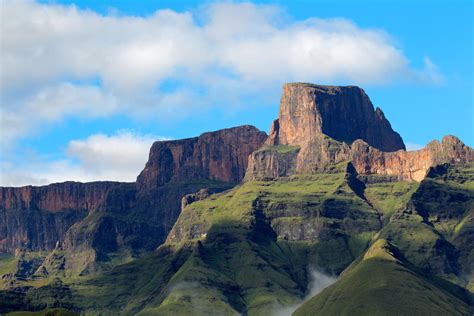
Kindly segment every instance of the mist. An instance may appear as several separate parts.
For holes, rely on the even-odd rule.
[[[274,308],[275,310],[272,315],[275,316],[291,316],[294,311],[298,308],[304,303],[315,295],[321,292],[322,290],[336,282],[337,277],[327,274],[314,268],[309,268],[310,279],[307,294],[304,298],[299,304],[288,306],[279,306]]]

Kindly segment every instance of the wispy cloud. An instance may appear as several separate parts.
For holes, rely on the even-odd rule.
[[[71,6],[44,4],[26,0],[2,0],[1,55],[1,139],[4,144],[31,133],[37,133],[41,124],[51,124],[69,116],[94,117],[123,113],[127,115],[157,118],[186,114],[210,104],[229,105],[241,103],[243,97],[260,96],[271,86],[276,86],[285,81],[308,81],[329,83],[339,81],[356,84],[377,84],[400,80],[418,80],[437,83],[441,79],[435,64],[427,57],[424,69],[412,69],[409,61],[400,49],[396,47],[388,34],[379,29],[364,29],[345,19],[309,19],[297,22],[287,16],[284,10],[276,6],[226,2],[209,4],[193,12],[176,12],[172,10],[159,10],[148,16],[141,17],[112,14],[105,15]],[[177,89],[168,89],[169,83]]]
[[[290,306],[280,306],[276,307],[272,313],[272,316],[291,316],[295,310],[299,308],[302,304],[316,295],[329,286],[336,282],[337,278],[312,267],[309,271],[310,280],[305,298],[298,304]]]
[[[419,150],[425,147],[425,145],[423,145],[411,142],[407,142],[406,145],[406,150],[408,151],[412,151]]]
[[[53,160],[35,153],[27,153],[28,157],[24,157],[22,164],[13,163],[9,161],[1,161],[0,166],[0,186],[19,186],[31,184],[38,185],[71,180],[86,182],[100,180],[124,181],[129,182],[134,181],[139,173],[143,168],[148,157],[148,153],[152,143],[166,138],[148,135],[139,135],[130,131],[121,131],[112,135],[98,134],[92,135],[85,139],[73,140],[69,142],[63,158]]]

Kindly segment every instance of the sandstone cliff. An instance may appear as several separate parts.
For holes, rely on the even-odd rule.
[[[273,124],[270,134],[269,145],[298,145],[303,146],[323,133],[335,140],[349,144],[358,139],[362,139],[372,146],[383,151],[394,151],[406,148],[399,134],[393,131],[389,122],[379,108],[375,110],[369,98],[362,89],[354,86],[341,87],[337,86],[325,86],[302,83],[284,84],[280,103],[279,118]]]
[[[25,248],[33,250],[52,250],[58,241],[62,242],[66,232],[74,223],[82,219],[89,212],[95,209],[103,203],[108,192],[120,183],[114,182],[95,182],[89,183],[66,182],[37,187],[29,186],[17,188],[7,187],[0,188],[0,252],[11,252],[18,248]]]
[[[198,137],[174,141],[163,141],[154,143],[150,151],[149,160],[137,179],[138,189],[152,188],[170,182],[178,183],[183,181],[208,180],[214,180],[226,182],[238,182],[244,177],[248,161],[248,156],[265,142],[267,135],[252,126],[242,126],[234,128],[226,129],[215,132],[205,133]]]

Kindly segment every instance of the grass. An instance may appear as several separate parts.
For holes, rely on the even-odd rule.
[[[407,205],[410,200],[413,193],[417,190],[419,183],[415,182],[399,181],[401,182],[379,182],[375,181],[372,183],[368,184],[364,192],[365,196],[376,209],[382,214],[382,218],[385,224],[389,221],[391,217],[395,212],[400,211],[407,207]]]
[[[17,312],[13,312],[6,314],[9,316],[75,316],[79,315],[75,313],[63,308],[48,308],[41,311],[33,312],[23,311]]]
[[[308,270],[312,268],[337,275],[347,268],[336,283],[306,303],[297,311],[297,315],[339,315],[451,314],[469,312],[460,289],[448,281],[458,282],[456,273],[465,277],[464,285],[473,287],[471,272],[462,267],[470,267],[472,262],[472,235],[474,224],[472,213],[471,171],[460,168],[445,171],[418,184],[405,182],[369,182],[363,195],[352,191],[346,172],[347,163],[341,163],[327,173],[301,174],[270,181],[248,181],[232,189],[189,204],[180,215],[167,242],[156,251],[125,264],[120,261],[133,259],[134,252],[109,252],[110,266],[103,268],[112,270],[97,275],[81,276],[65,276],[60,283],[51,278],[43,279],[44,286],[27,291],[27,300],[39,310],[41,304],[69,303],[86,315],[239,315],[272,315],[277,307],[299,304],[306,293],[309,281]],[[146,205],[136,213],[117,216],[124,223],[146,221]],[[3,257],[1,262],[10,262],[11,258]],[[82,227],[86,233],[91,227]]]
[[[312,298],[295,311],[294,316],[319,315],[470,315],[470,309],[466,303],[414,270],[396,254],[397,249],[392,247],[384,248],[388,245],[382,240],[371,247],[368,255],[346,273],[334,284]]]
[[[168,298],[160,304],[151,304],[149,311],[164,314],[175,312],[188,313],[190,306],[197,306],[197,310],[203,309],[212,315],[213,305],[208,301],[216,302],[215,308],[223,314],[244,313],[251,315],[269,315],[275,307],[296,304],[304,294],[308,283],[307,270],[309,264],[330,272],[338,273],[363,252],[369,241],[380,226],[376,211],[347,187],[345,173],[341,171],[327,174],[297,175],[275,181],[249,181],[231,190],[191,204],[184,209],[174,228],[175,238],[169,239],[168,244],[177,248],[193,243],[200,246],[169,282],[174,285]],[[304,225],[316,227],[320,225],[323,233],[328,237],[317,237],[315,232],[298,239],[287,239],[284,232]],[[183,283],[199,287],[199,294],[195,297],[189,294],[189,288],[178,286]]]
[[[284,155],[290,153],[295,152],[300,150],[300,146],[282,145],[264,145],[255,152],[271,151],[279,153]]]
[[[16,259],[14,255],[13,254],[5,253],[0,253],[0,276],[8,273],[12,273],[15,272],[16,266]]]

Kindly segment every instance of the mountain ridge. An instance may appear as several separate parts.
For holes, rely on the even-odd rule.
[[[470,298],[473,290],[474,279],[470,259],[473,253],[474,221],[472,202],[474,198],[474,157],[472,149],[453,136],[448,136],[418,151],[406,151],[401,137],[395,132],[381,110],[374,108],[365,92],[357,87],[322,86],[302,83],[284,84],[279,118],[272,125],[270,136],[251,126],[242,126],[203,134],[199,137],[153,143],[147,164],[135,183],[117,183],[98,200],[88,204],[79,199],[78,205],[94,206],[84,210],[66,209],[81,217],[69,223],[62,241],[53,245],[51,236],[46,253],[24,245],[0,256],[0,303],[0,313],[18,310],[40,310],[46,307],[64,307],[82,314],[161,315],[274,315],[276,310],[301,304],[295,315],[312,315],[324,305],[330,315],[346,312],[347,301],[335,304],[325,298],[341,294],[339,284],[357,279],[357,286],[346,288],[350,298],[369,293],[375,302],[365,305],[361,300],[356,311],[394,314],[398,311],[387,307],[386,293],[392,291],[399,302],[408,300],[403,283],[412,284],[425,298],[406,305],[406,310],[419,311],[470,313],[474,305]],[[54,199],[42,199],[41,203],[52,200],[50,207],[42,210],[31,203],[0,203],[0,226],[8,214],[23,214],[25,219],[33,212],[50,215],[67,211]],[[337,282],[312,298],[308,297],[312,270],[340,277]],[[366,272],[376,270],[377,282],[371,282]],[[24,241],[21,228],[17,240]],[[392,276],[400,282],[391,285]],[[442,303],[429,306],[434,299]]]

